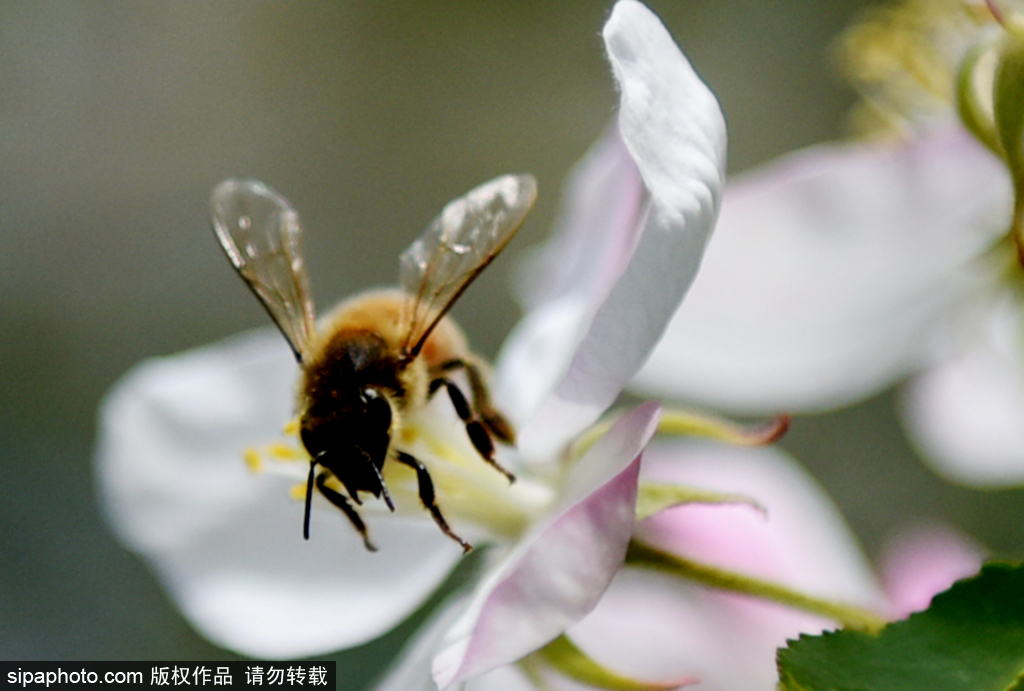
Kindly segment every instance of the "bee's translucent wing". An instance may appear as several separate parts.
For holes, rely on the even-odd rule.
[[[300,363],[315,329],[314,309],[301,246],[302,232],[298,215],[287,200],[259,181],[230,179],[218,184],[211,196],[211,215],[214,232],[233,266],[260,300],[289,343]]]
[[[468,194],[449,203],[418,240],[400,256],[400,285],[413,297],[405,321],[406,337],[403,345],[406,358],[416,357],[433,328],[472,281],[503,249],[520,226],[536,198],[536,181],[531,175],[506,175],[490,181],[472,190]]]

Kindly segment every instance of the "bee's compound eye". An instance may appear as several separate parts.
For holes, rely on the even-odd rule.
[[[367,388],[362,391],[360,395],[367,415],[374,425],[386,428],[390,427],[392,414],[391,407],[389,402],[386,396],[376,389],[372,388]]]

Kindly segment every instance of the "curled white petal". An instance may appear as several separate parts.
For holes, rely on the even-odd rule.
[[[381,552],[367,553],[359,536],[337,510],[315,512],[310,542],[301,540],[303,504],[288,497],[289,481],[268,474],[252,475],[242,461],[242,449],[270,441],[291,414],[296,364],[277,333],[265,330],[169,358],[146,362],[133,369],[112,391],[103,405],[96,463],[99,484],[109,520],[125,542],[148,559],[191,624],[216,643],[256,657],[285,658],[322,653],[364,642],[390,629],[422,603],[461,557],[461,550],[438,531],[430,520],[367,520]]]
[[[820,146],[797,153],[734,181],[726,190],[721,216],[698,280],[636,382],[643,392],[694,399],[711,405],[749,412],[827,408],[870,394],[923,363],[934,326],[971,282],[963,268],[1007,228],[1011,197],[1007,177],[999,162],[962,131],[942,130],[904,146],[860,145]]]
[[[529,310],[569,295],[586,295],[596,307],[605,298],[625,269],[641,235],[642,227],[638,222],[645,199],[643,183],[636,165],[619,132],[618,124],[614,122],[570,172],[562,194],[562,206],[554,226],[559,229],[547,242],[534,250],[532,257],[520,270],[517,291],[524,306]]]
[[[620,89],[619,131],[649,194],[647,212],[638,219],[643,230],[626,267],[601,303],[577,332],[582,334],[564,375],[520,432],[520,446],[527,456],[538,456],[540,450],[559,446],[588,426],[611,404],[646,359],[696,274],[706,241],[716,221],[725,163],[725,123],[716,99],[694,71],[660,20],[648,9],[635,0],[619,0],[603,31],[610,62]]]
[[[496,364],[496,396],[517,427],[528,421],[545,398],[564,377],[594,315],[626,267],[643,230],[639,220],[644,207],[644,189],[638,171],[615,126],[611,127],[570,173],[562,198],[562,205],[552,238],[536,249],[520,270],[518,293],[527,313],[506,339]]]

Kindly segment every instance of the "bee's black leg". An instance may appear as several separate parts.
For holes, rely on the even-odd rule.
[[[499,411],[492,405],[484,377],[478,365],[471,361],[461,361],[466,372],[473,396],[474,406],[478,414],[493,435],[500,441],[509,445],[515,445],[515,433],[511,425]]]
[[[373,461],[372,457],[364,450],[360,448],[359,451],[374,474],[374,477],[377,483],[377,489],[370,489],[378,498],[382,495],[385,502],[391,512],[395,512],[395,506],[385,483],[381,470]],[[353,490],[350,489],[350,495]]]
[[[304,510],[303,535],[305,540],[309,540],[309,530],[311,510],[312,495],[314,483],[315,471],[318,459],[312,459],[310,463],[310,469],[307,481]]]
[[[365,547],[370,551],[378,551],[369,539],[367,528],[360,516],[343,495],[332,489],[325,484],[330,475],[326,472],[321,472],[316,478],[315,483],[317,488],[326,499],[343,511],[363,538]]]
[[[484,375],[481,369],[482,365],[472,359],[455,359],[447,361],[435,368],[436,376],[459,369],[465,370],[472,394],[472,401],[473,409],[494,437],[505,444],[515,445],[515,433],[511,425],[497,409],[492,405]]]
[[[471,545],[453,532],[447,523],[437,506],[433,482],[425,466],[416,458],[406,453],[398,451],[397,461],[412,468],[417,472],[420,499],[425,507],[430,511],[434,520],[445,535],[456,541],[467,553],[473,549]]]
[[[489,429],[482,421],[474,416],[474,411],[470,406],[463,393],[454,382],[445,377],[438,377],[431,382],[429,390],[430,395],[434,395],[441,386],[445,387],[456,411],[460,418],[465,424],[467,433],[474,446],[485,461],[501,473],[506,476],[510,483],[515,481],[515,476],[497,462],[494,456],[495,449]]]

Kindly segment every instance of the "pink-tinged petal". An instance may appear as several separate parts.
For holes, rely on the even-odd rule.
[[[663,512],[638,526],[637,535],[682,556],[775,581],[818,595],[860,605],[882,607],[883,600],[868,564],[833,505],[807,473],[777,449],[741,449],[709,444],[655,442],[644,455],[644,477],[752,496],[768,508],[767,517],[746,506],[682,506]],[[568,632],[575,642],[604,664],[633,677],[674,679],[691,675],[701,679],[697,688],[719,691],[773,691],[777,682],[774,651],[801,632],[816,633],[835,624],[776,604],[693,585],[651,571],[627,568],[618,575],[593,613]]]
[[[266,330],[172,357],[150,361],[137,366],[113,390],[103,404],[96,467],[106,515],[123,541],[149,561],[185,615],[202,633],[220,645],[257,657],[287,658],[322,653],[364,642],[388,630],[422,603],[461,557],[461,549],[438,532],[431,521],[376,520],[374,515],[365,516],[380,552],[371,555],[340,511],[315,511],[310,541],[302,540],[302,503],[288,498],[292,481],[266,473],[253,475],[241,460],[242,449],[275,440],[292,411],[296,365],[278,333]]]
[[[903,394],[903,418],[911,437],[935,470],[954,482],[983,487],[1024,484],[1024,341],[1021,337],[1021,304],[1014,300],[1001,304],[986,315],[987,319],[976,331],[977,340],[966,349],[918,376],[905,387]]]
[[[749,412],[829,408],[872,393],[921,363],[936,321],[965,288],[964,266],[1007,228],[1011,199],[1008,177],[999,162],[961,130],[943,130],[901,146],[857,144],[813,147],[743,176],[728,186],[714,240],[710,243],[699,278],[637,381],[640,391],[695,399],[713,406]]]
[[[562,196],[562,205],[552,238],[536,249],[520,270],[518,293],[527,313],[505,341],[496,363],[495,394],[504,411],[517,426],[521,426],[563,378],[593,316],[627,266],[643,229],[638,220],[643,210],[644,190],[639,173],[614,124],[572,170]]]
[[[633,530],[640,454],[655,431],[661,408],[656,404],[645,404],[619,419],[608,433],[579,460],[567,477],[563,504],[550,518],[537,525],[484,579],[460,620],[452,627],[434,663],[434,679],[441,688],[511,663],[551,641],[592,610],[621,564]]]
[[[545,303],[561,299],[570,294],[586,295],[595,310],[625,269],[640,238],[642,227],[638,222],[645,199],[644,186],[635,162],[621,137],[617,123],[612,123],[604,134],[572,169],[566,181],[554,232],[549,240],[532,251],[532,256],[520,267],[517,292],[526,310],[533,310]]]
[[[886,543],[881,560],[881,575],[890,604],[890,616],[895,619],[904,618],[913,612],[927,609],[934,595],[948,589],[955,581],[975,574],[979,571],[985,554],[983,549],[968,538],[948,528],[939,526],[920,526],[901,531]]]
[[[645,457],[645,477],[752,497],[767,509],[767,517],[745,505],[687,505],[664,511],[638,526],[638,536],[684,556],[781,583],[819,597],[834,598],[867,607],[878,605],[881,601],[870,566],[834,504],[812,478],[782,451],[772,447],[743,448],[696,442],[659,443],[652,445]]]
[[[773,654],[792,632],[820,630],[821,621],[771,605],[709,590],[659,574],[626,569],[617,576],[594,612],[570,631],[571,638],[591,656],[619,672],[633,678],[662,679],[697,678],[696,691],[774,691],[777,680]]]
[[[527,456],[536,457],[570,439],[595,420],[612,403],[646,359],[693,280],[716,217],[724,177],[726,133],[724,119],[713,94],[694,71],[660,20],[638,1],[619,0],[603,31],[606,48],[620,91],[619,130],[650,196],[641,236],[629,263],[589,322],[563,378],[521,430],[520,447]]]

